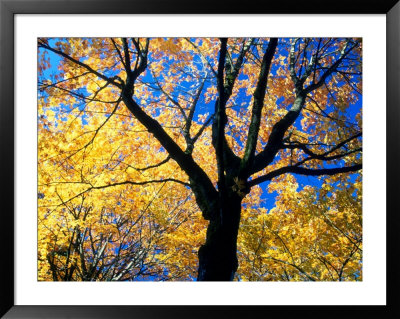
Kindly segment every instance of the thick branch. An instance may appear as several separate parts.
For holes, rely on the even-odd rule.
[[[282,140],[289,127],[295,122],[304,106],[305,100],[309,93],[323,85],[328,77],[335,72],[345,58],[358,44],[357,42],[353,44],[349,47],[350,41],[349,39],[346,44],[340,52],[340,56],[323,74],[317,82],[314,82],[304,89],[303,84],[309,75],[317,60],[320,49],[318,49],[317,53],[311,57],[310,61],[306,68],[305,76],[297,77],[295,71],[295,65],[294,50],[297,40],[292,43],[290,54],[290,72],[296,88],[296,97],[292,107],[284,117],[274,125],[266,146],[263,151],[256,156],[254,160],[254,164],[251,168],[249,175],[253,174],[261,170],[270,164],[274,159],[277,153],[282,146]]]
[[[125,104],[131,112],[148,131],[154,135],[154,136],[166,150],[169,154],[171,158],[175,160],[181,168],[189,177],[190,185],[195,193],[197,201],[203,212],[207,212],[211,214],[213,202],[216,199],[217,193],[212,183],[205,172],[198,165],[189,154],[186,154],[173,140],[164,130],[158,122],[145,113],[135,101],[129,96],[124,95],[123,98]],[[208,197],[209,202],[206,201]]]
[[[146,41],[146,45],[144,49],[140,49],[139,43],[132,39],[133,42],[137,48],[138,52],[135,65],[133,70],[129,72],[130,68],[130,61],[129,61],[129,66],[126,66],[127,78],[126,83],[123,89],[123,95],[128,96],[132,96],[134,92],[134,84],[136,80],[139,76],[141,74],[146,70],[147,66],[147,57],[149,45],[149,40],[147,37]],[[127,55],[129,59],[129,52],[127,44],[125,39],[124,49],[125,50],[125,63],[127,63]],[[122,40],[124,44],[124,39],[122,39]]]
[[[218,71],[221,71],[217,75],[219,97],[216,102],[216,111],[217,109],[217,105],[220,112],[220,119],[224,129],[227,122],[225,106],[232,93],[234,84],[244,61],[245,56],[253,43],[252,38],[244,43],[242,48],[234,64],[231,59],[226,61],[227,48],[221,48],[224,52],[220,52],[220,58],[218,66]],[[222,132],[219,138],[222,144],[221,148],[222,148],[221,154],[224,161],[224,170],[234,169],[240,162],[240,158],[234,154],[234,153],[227,143],[224,132]],[[216,145],[217,126],[213,125],[213,145]],[[218,114],[215,112],[214,120],[214,124],[218,121]],[[225,77],[222,75],[225,68]],[[222,57],[221,53],[223,54],[223,60]]]
[[[325,152],[320,154],[315,153],[308,148],[307,147],[307,146],[301,143],[296,143],[298,142],[288,145],[283,145],[282,148],[291,149],[300,149],[306,154],[310,156],[309,160],[310,159],[316,159],[328,161],[344,157],[355,152],[361,151],[363,149],[359,148],[344,153],[331,156],[327,156],[330,154],[339,149],[345,145],[352,140],[362,136],[361,132],[344,140]]]
[[[295,49],[296,45],[299,40],[299,38],[297,38],[292,42],[291,47],[289,54],[289,69],[292,81],[295,85],[296,91],[297,93],[301,87],[300,81],[296,74],[295,67],[296,62],[295,55]]]
[[[260,126],[262,109],[264,104],[264,100],[267,84],[269,72],[272,60],[277,46],[278,40],[277,38],[271,38],[267,49],[263,57],[259,76],[256,88],[254,94],[254,100],[251,118],[251,122],[249,127],[247,140],[245,149],[245,153],[240,165],[240,175],[244,175],[243,178],[247,178],[248,168],[252,163],[254,158]]]
[[[127,72],[129,74],[132,72],[131,67],[130,57],[129,48],[126,38],[122,38],[123,45],[124,51],[124,56],[125,60],[124,64]]]
[[[223,196],[225,192],[225,163],[223,154],[224,150],[223,147],[223,142],[225,127],[227,120],[226,115],[225,106],[227,99],[225,95],[224,84],[224,69],[225,61],[227,50],[227,39],[222,37],[221,41],[221,45],[219,55],[218,67],[217,76],[217,84],[218,92],[219,96],[215,104],[215,115],[214,122],[212,130],[213,144],[215,148],[216,154],[217,165],[218,175],[218,185],[219,193]]]
[[[51,51],[84,68],[88,70],[89,72],[94,74],[100,78],[120,88],[122,88],[122,84],[117,82],[113,79],[106,76],[96,71],[86,64],[68,55],[63,52],[53,48],[43,43],[39,43],[39,47],[41,47]]]
[[[301,165],[306,162],[314,159],[324,161],[331,161],[336,159],[340,159],[357,152],[361,152],[363,148],[359,148],[351,150],[347,152],[329,156],[323,155],[327,153],[321,154],[316,154],[312,152],[308,149],[302,144],[301,145],[291,145],[285,146],[285,148],[292,149],[298,148],[303,150],[309,157],[306,158],[300,162],[299,162],[295,165]]]
[[[227,53],[229,58],[226,62],[226,76],[224,80],[224,82],[225,96],[227,101],[232,93],[233,87],[235,82],[243,63],[246,54],[249,50],[253,42],[253,38],[244,43],[242,48],[237,58],[235,63],[233,64],[232,58],[230,56],[228,51]]]
[[[131,77],[128,76],[127,84],[122,93],[122,97],[125,104],[130,111],[135,117],[160,143],[166,150],[171,158],[175,160],[183,171],[188,175],[191,187],[196,196],[196,200],[203,213],[204,219],[210,219],[212,214],[215,212],[214,206],[217,199],[217,193],[211,181],[207,175],[193,159],[190,154],[185,153],[164,130],[158,121],[146,114],[134,100],[132,97],[134,83],[136,79],[147,67],[147,54],[149,46],[149,39],[147,39],[145,49],[141,48],[138,41],[131,39],[138,51],[137,61],[140,59],[139,65],[136,64]]]
[[[302,108],[303,108],[306,96],[301,92],[296,98],[293,105],[283,118],[276,123],[273,127],[266,146],[263,151],[256,155],[254,159],[254,163],[251,168],[249,175],[253,174],[261,170],[271,163],[275,157],[282,145],[282,140],[285,134],[288,129],[295,121],[298,117]]]
[[[340,173],[355,172],[362,169],[362,164],[354,164],[356,165],[345,167],[332,168],[322,169],[311,169],[295,166],[289,166],[285,167],[272,171],[267,174],[260,177],[254,179],[249,182],[249,186],[251,187],[260,183],[271,180],[273,178],[281,175],[287,173],[293,173],[303,175],[312,176],[331,175],[335,175]]]

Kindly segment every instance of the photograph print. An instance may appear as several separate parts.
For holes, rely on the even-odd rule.
[[[362,223],[362,38],[66,38],[38,38],[37,113],[38,145],[38,214],[37,281],[362,281],[363,256]]]

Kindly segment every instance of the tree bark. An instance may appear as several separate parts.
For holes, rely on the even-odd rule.
[[[214,214],[215,218],[210,219],[205,244],[201,246],[198,253],[199,259],[198,281],[232,281],[238,267],[237,250],[237,240],[241,211],[241,204],[242,198],[235,193],[230,193],[219,205],[218,213]]]

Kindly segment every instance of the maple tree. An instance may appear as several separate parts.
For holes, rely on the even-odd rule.
[[[362,165],[361,75],[362,40],[346,38],[229,38],[63,38],[57,39],[39,38],[38,43],[38,98],[39,162],[38,166],[39,238],[38,264],[39,280],[225,280],[361,280],[362,259],[361,171]],[[317,176],[315,184],[305,185],[302,176]],[[276,199],[272,208],[263,202],[272,200],[275,193]],[[272,196],[265,195],[265,183]]]

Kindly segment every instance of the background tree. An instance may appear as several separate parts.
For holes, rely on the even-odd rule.
[[[281,214],[264,214],[259,210],[261,226],[265,217],[272,226],[276,217],[281,224],[268,235],[280,241],[284,247],[271,244],[270,240],[260,241],[261,257],[292,267],[309,280],[327,280],[326,271],[334,279],[342,280],[347,267],[354,278],[360,275],[353,261],[361,258],[360,228],[349,234],[353,223],[360,223],[359,210],[349,212],[328,197],[337,196],[342,188],[346,193],[353,181],[342,177],[339,184],[324,183],[321,188],[305,188],[298,192],[294,175],[319,176],[345,176],[361,169],[361,113],[357,103],[361,96],[361,39],[184,39],[126,39],[69,39],[39,39],[39,131],[50,135],[39,146],[44,171],[53,171],[50,178],[41,180],[40,186],[58,196],[53,210],[62,207],[70,211],[102,207],[95,202],[82,208],[73,203],[78,199],[97,192],[102,201],[105,194],[110,194],[109,211],[115,211],[121,198],[137,212],[144,209],[134,204],[146,195],[149,186],[171,184],[159,204],[166,215],[172,214],[164,206],[180,197],[169,196],[168,192],[186,195],[189,204],[194,199],[208,225],[205,243],[199,248],[197,280],[233,280],[238,267],[237,244],[241,217],[247,221],[252,207],[260,206],[261,194],[260,183],[272,181],[270,188],[283,191],[276,204]],[[312,225],[323,221],[333,238],[344,240],[342,249],[333,250],[328,239],[320,241],[313,251],[325,268],[312,263],[304,268],[305,258],[293,256],[293,247],[286,245],[285,228],[295,224],[285,221],[295,215],[303,218],[302,224]],[[51,67],[50,53],[59,56],[59,71],[49,78],[47,68]],[[291,258],[274,255],[262,256],[272,248],[282,251]],[[360,197],[352,192],[343,202],[360,203]],[[51,139],[57,139],[58,149],[47,155]],[[300,192],[299,199],[305,210],[294,209],[296,194]],[[253,238],[263,238],[268,227],[254,233]],[[296,275],[284,268],[286,280],[296,279]],[[346,223],[337,214],[344,213],[353,216]],[[99,253],[92,249],[93,261]],[[323,191],[327,188],[323,197],[314,195]],[[264,259],[259,266],[269,267]],[[252,242],[244,236],[243,241]]]
[[[299,192],[299,186],[290,174],[283,177],[292,184],[287,189],[277,188],[278,196],[274,207],[268,213],[264,210],[260,215],[260,209],[249,208],[242,211],[242,217],[241,228],[239,232],[238,247],[240,264],[238,274],[240,280],[306,281],[329,281],[362,280],[361,264],[362,260],[362,225],[361,202],[362,196],[360,175],[352,182],[350,176],[339,175],[326,179],[321,188],[317,189],[307,185]],[[272,191],[277,184],[272,184],[269,191]]]

